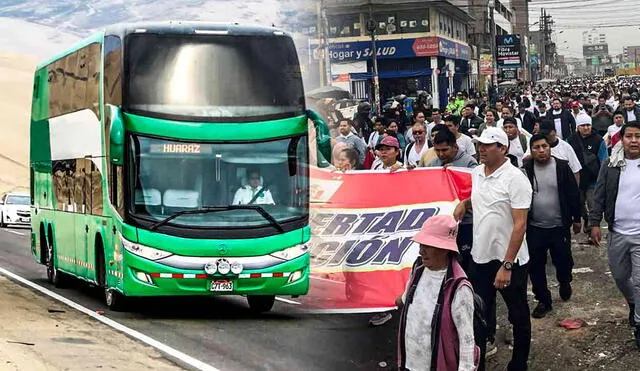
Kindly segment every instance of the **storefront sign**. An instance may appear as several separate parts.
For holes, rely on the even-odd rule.
[[[423,37],[421,38],[417,38],[414,42],[412,48],[416,56],[420,57],[433,56],[438,56],[438,48],[439,46],[437,37]]]
[[[445,57],[455,59],[456,57],[456,43],[445,39],[440,38],[439,43],[439,55]]]
[[[480,74],[485,76],[492,75],[493,73],[493,59],[491,55],[492,54],[481,54],[480,57]]]
[[[470,58],[470,49],[468,46],[456,43],[456,58],[462,60],[469,60]]]
[[[470,48],[466,45],[461,44],[448,40],[437,37],[422,37],[420,38],[385,40],[376,40],[376,54],[378,59],[390,59],[420,57],[440,56],[453,59],[470,60]],[[330,57],[332,62],[345,62],[371,60],[373,54],[372,41],[357,41],[359,42],[337,43],[331,43],[329,50]],[[318,53],[314,53],[314,58],[318,59]]]
[[[583,45],[583,57],[588,58],[596,56],[604,56],[608,55],[608,44],[598,44],[594,45]]]
[[[501,69],[501,79],[504,80],[513,80],[517,79],[517,69]]]
[[[521,67],[521,48],[520,35],[514,34],[512,35],[500,35],[496,36],[496,59],[498,68],[517,68]]]

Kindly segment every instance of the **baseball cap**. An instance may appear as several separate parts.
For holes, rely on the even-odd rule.
[[[412,239],[416,243],[450,251],[459,252],[456,241],[458,229],[458,224],[453,216],[449,215],[437,215],[429,218],[423,225],[421,229]]]
[[[580,107],[580,103],[578,101],[574,101],[571,103],[571,107],[573,108],[576,107]]]
[[[575,118],[576,124],[576,126],[585,125],[592,125],[592,119],[589,115],[585,114],[580,114]]]
[[[488,127],[482,132],[481,136],[474,138],[474,142],[479,143],[486,144],[490,144],[499,143],[505,146],[507,146],[509,142],[508,136],[502,129],[495,127]]]
[[[398,140],[394,137],[390,135],[387,135],[382,139],[380,143],[375,146],[376,150],[383,146],[394,147],[399,149],[400,148]]]

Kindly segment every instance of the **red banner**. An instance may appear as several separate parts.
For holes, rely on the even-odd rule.
[[[470,171],[466,169],[423,168],[389,173],[362,171],[345,173],[316,169],[311,170],[311,271],[312,275],[310,292],[302,301],[308,309],[343,312],[354,311],[375,311],[384,308],[393,308],[396,297],[403,292],[411,267],[418,255],[418,246],[410,240],[430,216],[441,214],[452,214],[456,204],[470,195],[471,183]]]

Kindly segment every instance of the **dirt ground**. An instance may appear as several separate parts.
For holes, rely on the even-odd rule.
[[[45,297],[38,295],[0,275],[0,371],[81,370],[111,369],[126,370],[179,370],[181,369],[162,358],[161,354],[97,322],[85,315]]]
[[[640,353],[633,341],[633,331],[628,322],[628,307],[626,301],[616,287],[610,272],[607,260],[606,241],[599,247],[586,244],[586,235],[580,234],[573,237],[574,273],[573,278],[573,295],[570,301],[564,303],[559,297],[555,271],[549,259],[547,270],[548,280],[553,297],[553,311],[542,319],[532,319],[532,343],[529,366],[531,370],[625,370],[629,371],[640,369]],[[498,323],[500,327],[497,332],[498,353],[487,361],[488,370],[504,370],[511,356],[511,348],[505,343],[504,332],[507,325],[506,310],[502,299],[498,299]],[[581,319],[585,324],[581,328],[574,330],[567,330],[559,326],[559,322],[568,318]],[[529,291],[531,311],[538,304]]]

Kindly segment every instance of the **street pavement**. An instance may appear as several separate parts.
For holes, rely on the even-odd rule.
[[[45,267],[36,263],[31,254],[29,244],[29,229],[7,228],[0,230],[0,266],[22,277],[57,293],[91,310],[104,311],[105,316],[221,370],[382,370],[394,368],[397,315],[386,325],[375,328],[368,327],[369,314],[308,314],[299,305],[277,301],[272,312],[258,316],[251,314],[243,297],[203,298],[160,298],[138,300],[134,311],[121,313],[108,310],[102,300],[102,291],[78,281],[63,289],[56,289],[46,281]],[[312,279],[312,290],[322,291],[323,283]],[[296,301],[302,299],[284,298]]]

